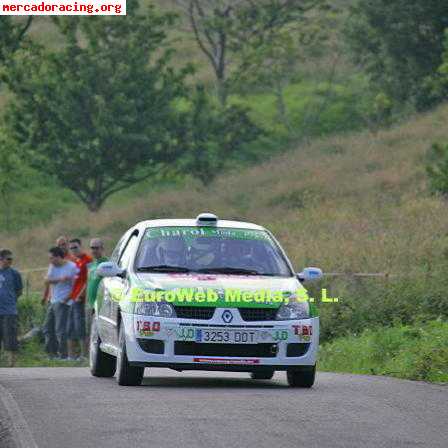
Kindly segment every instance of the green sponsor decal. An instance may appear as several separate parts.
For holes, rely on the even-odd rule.
[[[318,311],[314,298],[308,296],[307,292],[303,287],[294,292],[277,291],[268,289],[253,290],[249,291],[233,288],[227,288],[223,290],[218,290],[211,288],[180,288],[168,290],[160,290],[148,289],[140,287],[133,287],[129,295],[125,300],[131,303],[146,302],[165,302],[177,305],[215,307],[271,308],[277,308],[283,304],[294,302],[302,303],[307,301],[310,305],[310,311],[312,315],[318,316]],[[324,288],[322,291],[322,303],[337,303],[340,299],[327,297],[327,292]],[[124,299],[122,291],[112,294],[113,300],[120,301]]]
[[[181,237],[182,237],[187,241],[203,237],[211,237],[227,239],[256,240],[264,240],[271,241],[271,239],[267,232],[261,230],[245,229],[224,228],[204,227],[158,227],[146,229],[145,238],[147,239]]]
[[[272,336],[275,341],[284,341],[288,339],[289,335],[289,334],[288,330],[275,330]]]
[[[215,307],[219,306],[230,307],[242,307],[253,308],[257,307],[276,308],[283,304],[287,304],[290,300],[289,295],[281,291],[262,290],[248,291],[228,288],[224,290],[220,291],[211,288],[205,289],[183,288],[168,290],[143,290],[139,288],[133,288],[131,291],[130,302],[167,302],[176,305],[206,306]]]

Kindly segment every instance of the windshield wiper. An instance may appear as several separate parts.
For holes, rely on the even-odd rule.
[[[190,272],[192,271],[188,268],[179,266],[163,265],[157,265],[153,266],[145,266],[137,268],[138,273],[139,272],[176,272],[185,273]]]
[[[259,271],[254,270],[241,268],[223,267],[214,267],[216,268],[211,267],[213,268],[208,268],[198,269],[197,272],[204,273],[213,273],[232,274],[253,275],[260,275]]]

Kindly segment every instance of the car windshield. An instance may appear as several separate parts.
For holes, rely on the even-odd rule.
[[[156,228],[147,228],[136,257],[135,269],[140,272],[187,272],[275,276],[289,277],[293,275],[283,255],[275,242],[266,231],[249,229],[207,227],[158,227]]]

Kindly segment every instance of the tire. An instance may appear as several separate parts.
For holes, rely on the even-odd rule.
[[[303,367],[299,369],[292,369],[287,371],[287,380],[290,387],[299,388],[310,388],[314,385],[315,379],[316,369],[316,365],[308,367]]]
[[[122,325],[119,331],[119,343],[117,361],[117,381],[119,385],[124,386],[140,386],[143,379],[144,367],[138,367],[130,366],[128,360],[126,352],[125,334]]]
[[[252,372],[250,375],[251,379],[256,380],[269,380],[273,378],[275,372],[273,371],[260,371],[258,372]]]
[[[116,358],[112,356],[101,351],[100,346],[100,340],[96,321],[93,317],[91,327],[90,346],[89,361],[91,374],[96,377],[114,377],[116,370]]]

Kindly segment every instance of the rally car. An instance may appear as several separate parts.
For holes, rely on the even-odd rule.
[[[99,377],[112,377],[116,373],[118,385],[141,385],[145,367],[164,367],[176,370],[210,370],[248,372],[252,379],[271,379],[276,371],[286,371],[288,384],[293,387],[310,387],[314,384],[319,337],[319,320],[316,306],[300,294],[305,291],[301,283],[321,278],[323,272],[317,268],[307,268],[297,275],[284,251],[271,233],[261,226],[245,222],[222,220],[210,213],[204,213],[193,219],[165,219],[140,222],[125,233],[118,243],[109,261],[98,265],[97,275],[103,278],[99,289],[91,331],[90,352],[90,367],[92,375]]]

